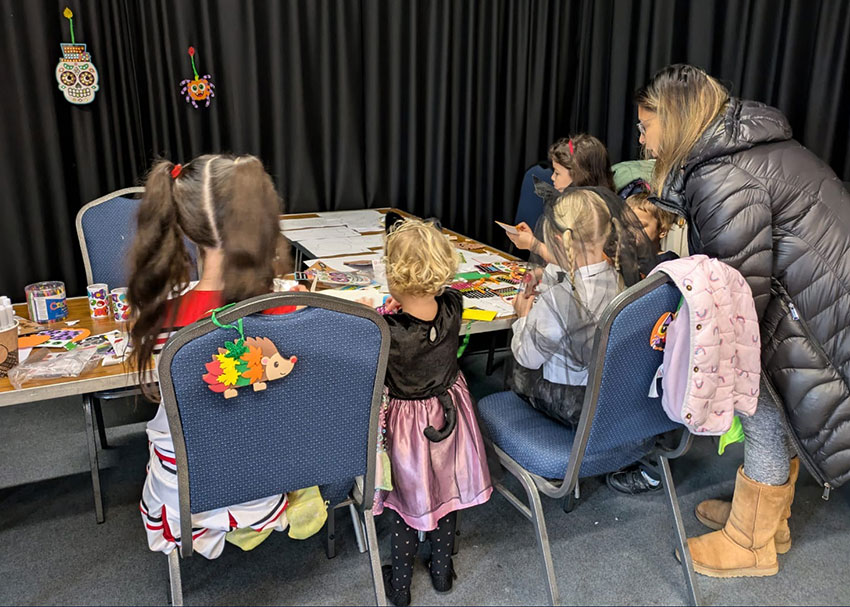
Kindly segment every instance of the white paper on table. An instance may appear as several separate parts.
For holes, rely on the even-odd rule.
[[[356,224],[363,225],[371,221],[380,223],[383,214],[378,211],[371,209],[364,209],[362,210],[334,211],[316,213],[319,217],[331,219],[336,219],[341,221],[347,225]]]
[[[373,235],[364,236],[360,236],[354,240],[356,240],[358,245],[363,246],[370,248],[378,248],[384,246],[384,234],[375,234]]]
[[[293,242],[302,242],[306,240],[339,239],[352,238],[360,238],[359,233],[344,226],[329,226],[331,227],[281,231],[284,237]]]
[[[305,260],[305,265],[309,267],[317,262],[321,262],[335,270],[340,271],[353,271],[355,268],[345,265],[347,262],[356,261],[370,261],[381,258],[382,253],[374,252],[370,253],[357,255],[349,255],[338,257],[332,257],[316,259]]]
[[[33,348],[18,348],[18,364],[23,363],[27,359],[31,352]]]
[[[373,253],[368,248],[363,246],[355,241],[361,240],[359,237],[351,239],[328,239],[308,240],[300,241],[300,245],[309,252],[314,257],[330,257],[340,255],[344,255],[348,256]],[[311,260],[305,263],[311,263]]]
[[[317,217],[315,218],[285,219],[279,220],[279,227],[281,231],[302,229],[309,228],[316,228],[336,226],[340,226],[344,224],[339,220]]]
[[[487,252],[479,253],[466,251],[465,254],[467,260],[474,260],[474,264],[485,264],[510,261],[510,260],[503,256]]]
[[[483,310],[488,310],[497,312],[497,317],[514,315],[515,312],[512,304],[504,301],[500,297],[478,298],[471,298],[463,297],[463,305],[464,309],[469,308],[477,308]]]

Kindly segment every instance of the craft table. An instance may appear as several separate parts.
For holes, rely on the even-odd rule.
[[[8,378],[0,378],[0,407],[9,406],[75,395],[81,395],[86,426],[86,431],[96,517],[98,523],[104,522],[104,514],[99,474],[98,451],[97,439],[100,439],[102,448],[105,444],[105,432],[99,407],[93,407],[93,394],[99,392],[137,386],[138,382],[135,371],[121,363],[107,367],[99,366],[79,377],[73,378],[60,378],[28,383],[21,389],[15,390]],[[88,301],[86,297],[68,298],[68,320],[80,320],[73,328],[78,329],[88,329],[93,336],[115,330],[123,330],[125,323],[116,323],[111,319],[92,319],[89,314]],[[30,318],[25,304],[17,304],[14,311],[19,317]]]
[[[498,317],[491,321],[473,321],[469,330],[470,334],[494,332],[509,329],[516,317],[513,315]],[[477,244],[485,251],[502,257],[507,261],[521,261],[520,259],[451,230],[443,228],[442,232],[455,237],[457,243],[467,242]],[[295,262],[295,268],[300,271],[302,262],[306,264],[305,260],[314,258],[314,254],[299,242],[293,242],[292,244],[296,251]],[[280,220],[319,218],[318,213],[308,213],[304,214],[290,214],[280,215]],[[383,214],[392,211],[406,217],[416,217],[411,214],[394,208],[379,208],[374,210]],[[322,213],[321,217],[325,219],[334,219],[334,213]],[[376,234],[383,234],[382,230],[374,232],[369,232],[362,234],[366,236]],[[466,326],[468,323],[464,322],[461,329],[462,334],[467,334]],[[374,253],[380,251],[382,246],[369,249]],[[345,256],[345,253],[328,257],[331,258]],[[492,368],[492,360],[488,360],[488,369]]]

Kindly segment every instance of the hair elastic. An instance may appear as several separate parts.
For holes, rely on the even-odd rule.
[[[171,174],[172,179],[177,179],[180,175],[182,171],[182,164],[177,163],[174,167],[173,167],[170,174]]]
[[[571,138],[568,142],[569,150],[571,155],[574,155],[574,146],[572,141]]]

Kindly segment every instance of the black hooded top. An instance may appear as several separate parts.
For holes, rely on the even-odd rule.
[[[830,167],[792,138],[791,127],[781,111],[760,103],[732,98],[726,110],[709,126],[682,167],[669,175],[657,204],[686,218],[689,228],[689,252],[709,254],[738,269],[751,286],[761,324],[763,368],[770,387],[784,407],[803,460],[819,480],[835,487],[850,479],[850,195]]]

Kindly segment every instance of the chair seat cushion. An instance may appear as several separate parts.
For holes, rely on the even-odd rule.
[[[575,430],[551,418],[537,410],[513,392],[508,391],[489,395],[478,402],[480,418],[494,444],[526,470],[548,479],[563,479],[567,468],[575,436]],[[638,460],[648,452],[652,444],[652,439],[637,444],[621,445],[611,450],[595,451],[590,441],[580,471],[579,477],[594,476],[616,470]]]

